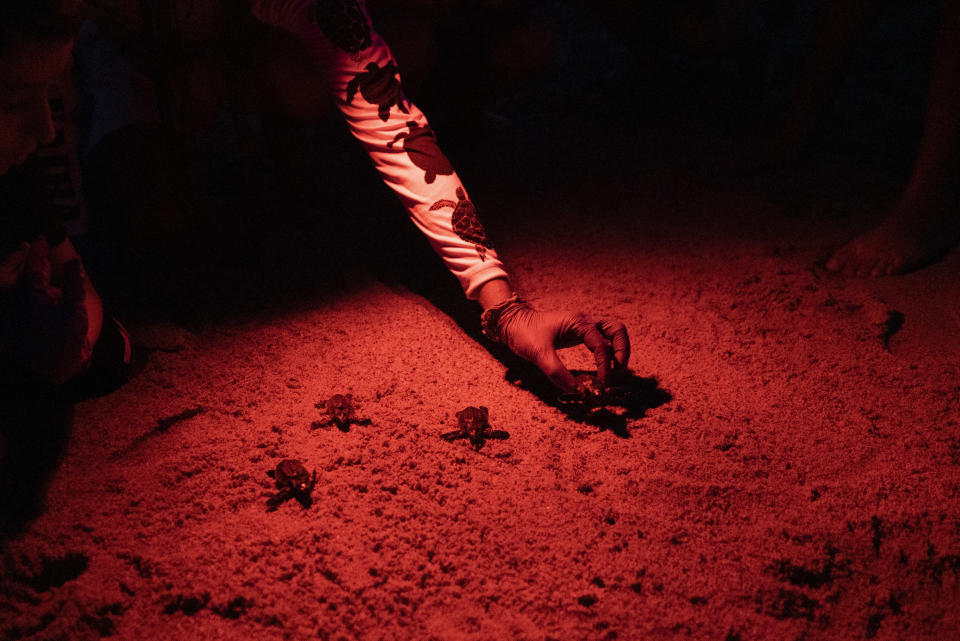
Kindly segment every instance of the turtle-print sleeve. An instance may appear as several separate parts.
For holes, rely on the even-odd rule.
[[[291,31],[299,37],[324,70],[329,88],[333,93],[353,135],[361,142],[386,184],[396,192],[414,222],[425,234],[450,271],[458,278],[467,296],[475,300],[482,283],[507,276],[503,265],[490,245],[472,202],[452,166],[437,145],[435,136],[422,112],[404,96],[396,63],[388,46],[373,28],[362,0],[252,0],[253,13],[262,21]]]

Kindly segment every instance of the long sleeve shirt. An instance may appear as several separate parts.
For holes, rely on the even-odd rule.
[[[324,77],[353,135],[364,147],[384,181],[399,197],[413,221],[424,234],[447,267],[459,280],[468,298],[475,299],[481,286],[490,280],[508,277],[504,267],[490,244],[467,192],[449,161],[441,151],[425,116],[403,93],[399,71],[388,46],[374,29],[362,0],[252,0],[253,14],[265,23],[281,27],[296,34],[324,71]]]

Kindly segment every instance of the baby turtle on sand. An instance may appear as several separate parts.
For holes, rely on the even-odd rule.
[[[561,406],[578,409],[591,410],[602,408],[608,405],[616,405],[621,404],[627,400],[628,394],[624,388],[615,386],[605,388],[598,376],[591,374],[582,374],[575,377],[578,388],[577,392],[563,393],[558,396],[558,400]]]
[[[479,407],[469,406],[456,413],[458,429],[441,435],[444,440],[452,441],[466,437],[478,452],[485,443],[486,439],[492,439],[503,440],[509,438],[509,433],[502,430],[492,430],[488,418],[488,408],[483,406]]]
[[[275,511],[280,504],[294,497],[306,510],[312,503],[311,493],[316,483],[316,471],[310,474],[298,459],[285,459],[280,462],[274,470],[270,470],[266,473],[275,480],[275,485],[278,492],[267,500],[267,511]]]
[[[565,405],[582,406],[587,407],[600,406],[604,404],[605,390],[598,376],[587,374],[582,374],[575,377],[577,384],[577,391],[560,394],[558,398],[561,404]]]
[[[372,421],[368,418],[358,417],[356,413],[360,406],[353,398],[352,394],[335,394],[329,399],[315,404],[316,408],[325,411],[325,416],[311,424],[311,430],[335,425],[343,432],[349,431],[350,425],[369,425]]]

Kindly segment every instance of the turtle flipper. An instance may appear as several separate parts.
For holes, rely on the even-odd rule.
[[[433,211],[445,207],[456,207],[457,203],[451,200],[442,199],[434,203],[429,209],[429,211]]]
[[[288,500],[293,496],[293,491],[288,488],[279,492],[267,500],[267,511],[274,511],[283,503]]]
[[[324,419],[318,420],[312,422],[310,428],[311,431],[318,429],[325,429],[329,427],[332,423],[332,419],[328,418]]]
[[[346,100],[342,102],[345,104],[351,104],[359,88],[360,78],[359,76],[355,76],[348,84],[346,88]]]
[[[457,430],[455,431],[448,432],[440,435],[441,438],[448,441],[453,441],[467,436],[465,432],[461,430]]]
[[[502,430],[493,430],[486,435],[487,438],[498,440],[507,440],[510,436],[509,432]]]
[[[296,492],[294,496],[303,509],[307,509],[312,506],[313,500],[310,491],[305,491],[301,492]]]
[[[395,144],[401,140],[405,139],[408,135],[409,132],[400,132],[389,142],[387,144],[387,149],[392,149]]]

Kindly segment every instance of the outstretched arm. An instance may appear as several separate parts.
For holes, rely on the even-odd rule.
[[[443,155],[423,113],[404,96],[398,68],[386,43],[374,30],[362,0],[251,0],[253,13],[264,22],[294,32],[326,72],[326,80],[355,138],[364,146],[387,185],[397,193],[412,218],[450,270],[458,278],[468,298],[478,300],[484,309],[484,334],[506,345],[516,354],[534,363],[560,388],[568,392],[577,391],[576,381],[557,356],[556,349],[584,343],[594,354],[601,380],[608,385],[614,370],[627,368],[629,347],[626,329],[620,322],[594,322],[581,313],[541,312],[515,296],[506,270],[488,241],[474,206],[448,159]]]
[[[403,93],[399,70],[388,46],[373,28],[363,3],[359,0],[252,0],[252,12],[261,20],[294,33],[317,61],[354,137],[363,145],[386,184],[398,195],[413,221],[426,236],[447,267],[458,278],[468,298],[477,299],[480,287],[490,280],[507,278],[507,274],[495,251],[491,248],[474,206],[452,166],[440,149],[425,116]]]

